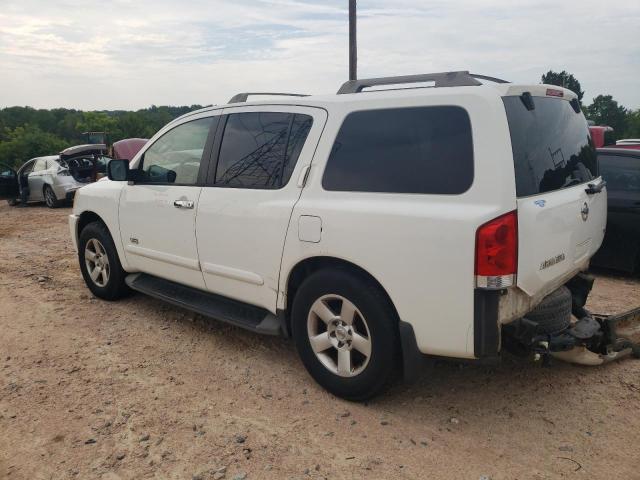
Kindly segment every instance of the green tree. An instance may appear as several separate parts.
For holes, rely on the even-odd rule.
[[[28,159],[40,156],[56,154],[68,146],[67,142],[50,133],[42,131],[39,127],[27,124],[23,126],[19,126],[12,130],[5,130],[5,141],[0,142],[0,162],[13,166],[18,166]]]
[[[584,95],[584,91],[581,90],[580,82],[571,74],[563,70],[562,72],[555,72],[551,70],[541,76],[541,83],[561,86],[574,92],[578,97],[580,104]]]
[[[611,95],[598,95],[589,106],[586,107],[587,114],[587,118],[594,121],[596,125],[605,125],[613,127],[616,138],[622,138],[626,132],[627,126],[627,116],[628,112],[626,108],[613,99]]]
[[[170,106],[155,106],[135,111],[82,111],[71,109],[57,108],[49,110],[26,107],[9,107],[0,109],[0,161],[15,164],[36,156],[55,154],[65,147],[84,143],[85,139],[81,133],[88,131],[107,131],[111,141],[134,137],[149,138],[166,124],[181,115],[200,108],[200,105],[174,107]]]
[[[119,133],[118,122],[115,117],[105,112],[87,111],[89,112],[83,112],[81,118],[76,125],[76,129],[79,133],[93,131],[107,132],[112,134]]]
[[[640,138],[640,109],[633,111],[629,111],[627,115],[627,126],[624,137],[629,138]]]

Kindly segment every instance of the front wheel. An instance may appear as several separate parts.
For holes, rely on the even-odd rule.
[[[79,262],[83,277],[87,286],[95,296],[107,300],[116,300],[127,295],[130,291],[124,280],[126,273],[122,267],[112,238],[106,226],[101,222],[92,222],[81,231],[78,243]]]
[[[371,281],[346,269],[320,270],[306,279],[297,291],[292,307],[292,331],[299,355],[310,374],[320,385],[337,396],[350,400],[361,401],[373,397],[390,384],[398,370],[399,348],[396,314],[388,299],[380,287]]]

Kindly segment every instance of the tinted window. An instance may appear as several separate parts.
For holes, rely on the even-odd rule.
[[[464,108],[443,106],[363,111],[351,113],[346,118],[337,136],[324,173],[323,186],[328,190],[409,193],[458,194],[468,190],[473,180],[473,145],[469,118]]]
[[[215,179],[216,185],[233,187],[270,189],[279,188],[288,182],[312,123],[312,118],[307,115],[269,112],[234,113],[228,116],[221,145]]]
[[[142,161],[142,172],[140,181],[147,183],[171,183],[188,185],[197,183],[198,174],[205,145],[210,128],[216,117],[209,117],[203,119],[195,120],[178,126],[170,130],[162,136],[144,153]]]
[[[607,183],[607,189],[611,191],[627,191],[640,192],[640,158],[634,158],[636,157],[608,154],[599,154],[598,157],[600,173]]]
[[[528,110],[521,97],[503,97],[510,130],[515,169],[516,193],[518,197],[533,195],[569,187],[589,181],[597,176],[597,164],[595,150],[591,141],[586,120],[580,112],[576,113],[569,102],[553,98],[531,97],[534,106],[533,110]]]

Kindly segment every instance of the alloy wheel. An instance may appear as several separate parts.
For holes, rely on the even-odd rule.
[[[53,207],[55,203],[54,193],[50,187],[49,187],[45,189],[45,201],[48,207]]]
[[[84,255],[87,271],[92,281],[99,287],[105,287],[109,281],[110,271],[110,266],[108,257],[105,248],[99,240],[92,238],[86,243]]]
[[[320,362],[331,372],[342,377],[355,377],[365,369],[370,360],[372,349],[372,341],[366,319],[353,303],[340,295],[330,294],[318,298],[312,305],[307,318],[307,328],[308,338],[313,351]]]

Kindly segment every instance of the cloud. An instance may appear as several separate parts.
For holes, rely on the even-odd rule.
[[[225,103],[237,91],[266,90],[329,93],[336,91],[347,75],[347,22],[346,1],[260,0],[217,1],[213,0],[118,0],[107,2],[92,0],[5,0],[0,15],[0,105],[64,106],[89,109],[146,107],[151,104]],[[636,84],[640,69],[640,47],[637,41],[637,27],[640,23],[640,2],[619,0],[615,9],[606,10],[600,2],[589,0],[545,1],[469,0],[424,2],[417,0],[359,0],[359,74],[363,77],[464,69],[526,83],[536,83],[548,69],[572,71],[581,82],[587,100],[600,93],[608,93],[628,107],[640,108],[640,91]]]

